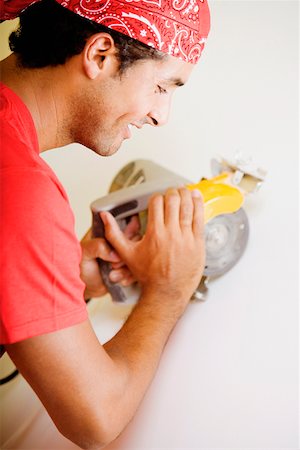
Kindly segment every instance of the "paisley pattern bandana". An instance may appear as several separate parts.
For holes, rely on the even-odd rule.
[[[189,63],[196,64],[200,58],[210,27],[210,15],[207,0],[55,0],[60,4],[74,13],[126,35],[160,51],[179,58]],[[28,6],[38,0],[4,0],[4,9],[0,16],[3,20],[15,17]]]

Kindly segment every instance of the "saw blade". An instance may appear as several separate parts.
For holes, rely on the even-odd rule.
[[[216,217],[206,224],[205,229],[206,255],[206,263],[204,273],[205,276],[212,278],[222,275],[231,269],[241,257],[245,250],[249,235],[249,225],[248,218],[243,208],[241,208],[236,212],[231,214],[221,215]]]

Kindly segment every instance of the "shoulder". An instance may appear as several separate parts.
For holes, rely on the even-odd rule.
[[[1,195],[2,199],[1,208],[2,224],[1,235],[4,247],[9,247],[18,242],[18,247],[33,254],[38,253],[40,258],[51,259],[55,253],[56,258],[63,266],[65,256],[64,251],[69,252],[69,258],[77,265],[80,260],[80,245],[76,236],[74,228],[75,223],[74,216],[66,196],[61,192],[60,187],[49,174],[41,170],[17,168],[19,169],[3,171]]]
[[[36,214],[38,211],[40,219],[44,216],[55,219],[60,217],[61,211],[65,214],[72,212],[66,195],[60,183],[50,174],[43,170],[35,168],[26,168],[18,167],[2,171],[1,178],[2,207],[6,208],[2,211],[8,213],[14,210],[23,216],[29,213]],[[37,216],[32,216],[30,220],[34,220]]]

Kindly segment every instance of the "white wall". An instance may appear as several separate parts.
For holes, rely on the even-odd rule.
[[[194,181],[210,174],[210,158],[219,154],[231,158],[238,149],[269,171],[267,180],[260,192],[248,200],[245,206],[250,222],[250,238],[247,250],[241,261],[227,275],[212,283],[207,303],[191,305],[171,336],[156,376],[135,418],[118,440],[110,446],[110,450],[207,449],[298,449],[298,250],[298,103],[299,79],[298,30],[298,1],[210,1],[212,30],[203,55],[188,85],[176,92],[173,111],[168,126],[158,130],[150,128],[136,133],[115,156],[106,159],[98,157],[78,145],[48,152],[44,157],[53,167],[66,188],[76,216],[76,230],[80,238],[90,225],[89,203],[107,192],[111,179],[124,164],[136,158],[151,159]],[[33,427],[14,445],[6,448],[27,449],[66,449],[75,447],[59,437],[46,414],[40,414]],[[89,307],[96,332],[103,343],[121,326],[129,308],[111,305],[108,297],[103,300],[94,300]]]

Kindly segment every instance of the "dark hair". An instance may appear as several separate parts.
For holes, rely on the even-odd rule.
[[[9,40],[10,48],[17,55],[19,64],[23,67],[30,68],[39,68],[63,64],[70,58],[75,55],[80,54],[83,49],[88,38],[94,34],[101,32],[105,32],[111,35],[113,39],[118,52],[116,56],[118,57],[120,65],[119,69],[121,74],[131,65],[136,61],[143,59],[151,59],[162,60],[166,55],[149,46],[116,31],[82,17],[63,7],[54,0],[42,0],[27,8],[20,16],[20,24],[18,29],[11,33]]]

